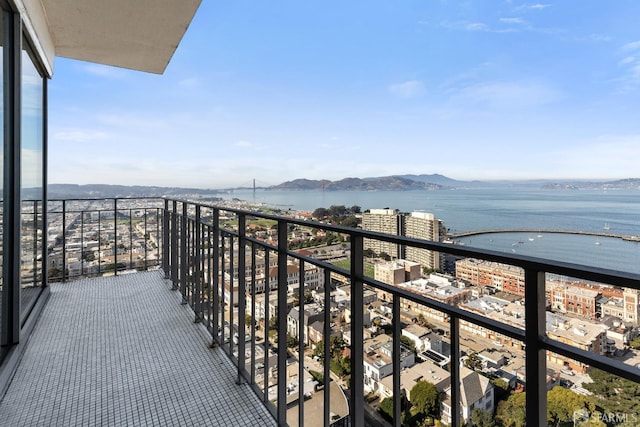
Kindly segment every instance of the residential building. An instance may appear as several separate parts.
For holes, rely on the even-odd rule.
[[[520,296],[524,296],[524,273],[522,269],[508,265],[492,262],[469,258],[456,261],[455,265],[456,277],[467,281],[474,285],[484,287],[491,287],[504,292]]]
[[[400,235],[402,230],[401,217],[398,210],[394,209],[372,209],[362,214],[362,228],[366,230],[395,235]],[[368,249],[373,251],[377,254],[385,253],[394,258],[401,258],[401,251],[399,245],[374,239],[367,239],[364,239],[364,250]]]
[[[402,236],[438,242],[440,238],[439,232],[440,224],[435,218],[432,213],[420,212],[413,212],[404,216]],[[440,261],[438,252],[409,246],[405,248],[404,257],[408,260],[419,263],[425,268],[433,270],[440,269]]]
[[[461,400],[460,404],[462,419],[466,422],[470,421],[471,413],[475,407],[493,414],[495,407],[494,388],[489,379],[482,375],[461,365],[460,370],[461,379],[460,386],[460,392]],[[450,387],[447,391],[447,398],[444,399],[441,406],[441,420],[447,424],[451,422],[451,410]]]

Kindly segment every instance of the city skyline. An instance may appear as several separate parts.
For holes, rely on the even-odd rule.
[[[640,32],[634,22],[640,6],[628,0],[603,7],[597,2],[581,2],[579,12],[571,4],[506,1],[487,7],[445,2],[390,4],[381,1],[280,3],[267,5],[240,1],[231,4],[203,2],[164,75],[160,76],[58,58],[49,88],[49,183],[99,183],[207,188],[250,186],[254,177],[260,185],[274,185],[297,178],[338,180],[350,176],[364,177],[403,174],[442,174],[458,180],[549,179],[610,179],[636,177],[640,151],[640,126],[635,117],[640,95]]]

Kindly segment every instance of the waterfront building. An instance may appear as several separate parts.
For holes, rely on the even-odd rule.
[[[400,235],[402,230],[401,217],[397,209],[372,209],[362,214],[362,228],[366,230],[395,235]],[[400,246],[394,243],[365,238],[364,241],[364,250],[371,250],[377,254],[385,253],[394,258],[402,258]]]
[[[440,222],[430,213],[422,212],[402,213],[395,209],[372,209],[362,214],[362,229],[367,230],[426,240],[439,241],[440,235]],[[429,250],[404,246],[372,239],[364,239],[364,248],[372,250],[378,254],[385,252],[393,258],[403,258],[418,263],[424,268],[432,270],[440,268],[439,253]]]
[[[568,313],[591,319],[595,319],[598,312],[598,302],[601,295],[598,291],[570,285],[566,284],[556,285],[558,284],[547,284],[547,290],[551,304],[552,311],[558,311],[562,313]]]
[[[469,258],[456,261],[455,265],[456,277],[467,281],[474,285],[484,287],[490,287],[508,293],[520,296],[524,296],[524,272],[519,268],[508,265],[492,262]]]
[[[435,241],[439,241],[440,236],[439,232],[440,224],[435,218],[432,213],[420,212],[413,212],[404,216],[402,234],[407,237]],[[408,246],[405,250],[404,257],[408,260],[421,264],[424,268],[432,270],[440,269],[440,261],[438,252]]]

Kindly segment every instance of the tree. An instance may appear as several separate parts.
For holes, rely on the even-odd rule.
[[[440,405],[440,394],[435,385],[426,381],[418,381],[411,390],[410,395],[410,401],[416,412],[419,412],[425,415],[429,415],[438,416]]]
[[[349,209],[352,214],[357,214],[361,213],[361,207],[357,205],[354,205]]]
[[[289,349],[290,348],[296,347],[299,343],[298,338],[288,333],[287,332],[286,345]]]
[[[640,413],[640,384],[634,382],[598,369],[594,368],[590,370],[589,375],[593,381],[592,383],[583,383],[583,387],[594,394],[592,397],[594,403],[603,410],[604,413],[629,413],[636,414]]]
[[[472,426],[479,427],[494,427],[496,424],[495,420],[490,412],[484,410],[479,408],[474,408],[471,413],[470,421]]]
[[[629,342],[629,346],[634,349],[640,349],[640,336],[635,338]]]
[[[247,313],[246,315],[245,313],[245,325],[248,327],[250,327],[252,323],[252,319],[253,320],[251,315]]]
[[[393,414],[394,410],[393,403],[393,398],[384,398],[380,403],[379,409],[382,414],[388,418],[388,420],[393,420]]]
[[[466,367],[475,371],[480,371],[482,368],[482,363],[479,358],[476,352],[473,353],[470,353],[466,359],[465,358],[464,364]]]
[[[586,397],[560,386],[555,386],[552,390],[547,393],[547,418],[550,423],[558,424],[573,421],[573,416],[574,412],[580,409],[586,409],[590,412],[595,408],[593,404],[588,401]]]
[[[322,219],[328,216],[328,210],[325,208],[320,207],[320,208],[315,209],[312,214],[313,218],[318,219]]]
[[[499,402],[496,412],[496,418],[506,427],[524,427],[526,420],[526,393],[524,392],[510,395],[508,399]]]

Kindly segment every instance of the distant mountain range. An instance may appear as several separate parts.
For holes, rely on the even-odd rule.
[[[298,179],[262,189],[266,191],[273,190],[301,191],[308,190],[341,191],[395,191],[418,190],[440,190],[485,188],[565,190],[640,190],[640,178],[633,178],[607,181],[567,180],[481,181],[460,181],[438,174],[403,175],[361,178],[347,178],[335,181],[321,180]],[[134,186],[95,184],[86,185],[68,184],[50,184],[48,188],[48,199],[136,197],[180,197],[195,196],[216,199],[216,195],[226,192],[226,190],[149,186]],[[24,188],[22,196],[25,199],[37,199],[42,192],[38,189]]]
[[[68,184],[50,184],[48,187],[48,199],[88,198],[153,197],[178,197],[192,195],[196,194],[201,195],[212,195],[219,194],[221,190],[207,190],[191,188],[164,187],[154,186],[131,186],[117,185],[95,184],[84,185]]]
[[[363,191],[386,190],[390,191],[397,190],[438,190],[447,188],[445,185],[412,179],[399,176],[386,176],[388,177],[366,178],[347,178],[336,181],[299,179],[288,181],[278,185],[267,188],[267,190],[314,190],[337,191],[343,191],[358,190]]]
[[[430,174],[414,175],[408,174],[380,177],[358,178],[347,178],[336,181],[322,180],[297,179],[266,188],[266,190],[294,190],[298,191],[307,190],[342,191],[383,191],[424,190],[439,190],[473,188],[520,188],[557,189],[596,189],[600,190],[615,189],[640,189],[640,178],[633,178],[609,181],[568,180],[564,181],[549,180],[477,181],[460,181],[438,174]]]

